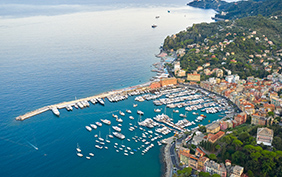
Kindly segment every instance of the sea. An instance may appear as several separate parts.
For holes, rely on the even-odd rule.
[[[148,82],[156,73],[151,72],[153,65],[161,59],[155,57],[165,38],[186,29],[194,23],[211,22],[216,11],[199,9],[187,6],[187,1],[179,0],[174,1],[162,0],[149,1],[125,0],[52,0],[46,1],[24,0],[1,0],[0,13],[0,81],[1,88],[0,97],[0,176],[59,176],[132,177],[154,177],[161,176],[164,171],[161,149],[154,141],[155,146],[143,155],[138,150],[142,143],[125,140],[134,136],[141,136],[141,131],[137,130],[132,132],[128,131],[129,123],[136,125],[139,118],[136,111],[141,110],[145,113],[140,119],[152,118],[156,115],[152,101],[144,101],[133,109],[134,97],[130,97],[126,100],[114,103],[105,100],[105,106],[97,104],[84,109],[75,109],[69,112],[64,109],[60,110],[60,117],[55,116],[51,110],[23,121],[15,121],[16,117],[30,111],[49,105],[95,95],[103,92],[120,89]],[[123,141],[116,138],[112,139],[108,150],[95,148],[95,134],[106,139],[108,134],[112,132],[111,126],[105,125],[89,132],[84,127],[101,119],[110,119],[113,125],[119,124],[112,118],[112,114],[118,114],[119,110],[125,112],[126,108],[132,110],[133,120],[129,119],[127,114],[123,117],[122,132],[127,138]],[[118,143],[118,148],[122,144],[137,150],[134,155],[125,156],[122,152],[117,153],[113,143]],[[209,120],[219,119],[218,114],[208,115],[202,124],[207,124]],[[81,149],[84,156],[81,158],[76,155],[77,146]],[[167,108],[167,114],[179,119],[179,115],[173,115],[172,110]],[[94,157],[89,160],[85,158],[90,153],[95,153]],[[190,112],[186,118],[191,121],[195,119]],[[152,24],[157,24],[157,28],[151,28]],[[180,108],[180,113],[184,113],[184,108]],[[158,107],[164,111],[165,107]]]

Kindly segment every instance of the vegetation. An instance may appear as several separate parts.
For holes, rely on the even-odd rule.
[[[188,168],[184,168],[183,170],[178,170],[177,173],[180,177],[189,177],[190,176],[192,172],[192,168],[190,167],[186,167]]]
[[[191,27],[173,36],[169,36],[165,39],[163,47],[166,51],[170,51],[172,49],[176,51],[181,48],[185,48],[185,53],[180,59],[181,67],[188,72],[192,72],[196,70],[198,66],[202,66],[206,63],[210,63],[209,69],[219,68],[224,70],[226,69],[231,70],[233,74],[237,74],[244,79],[249,76],[259,77],[262,78],[266,76],[274,70],[281,69],[279,65],[280,58],[276,57],[277,50],[282,49],[282,39],[280,36],[282,33],[282,23],[276,20],[264,17],[260,15],[260,16],[242,18],[234,21],[225,22],[221,21],[220,22],[195,24]],[[206,79],[215,76],[215,73],[206,75],[202,70],[200,72],[202,79]],[[269,44],[270,40],[273,44]],[[253,30],[256,33],[252,34]]]
[[[253,0],[243,1],[231,2],[229,3],[224,1],[218,0],[203,0],[199,1],[193,1],[187,4],[190,6],[202,8],[207,9],[213,9],[219,12],[219,13],[215,15],[216,18],[223,19],[233,19],[246,17],[251,16],[255,16],[260,14],[264,16],[276,15],[280,13],[281,11],[282,1],[280,0]]]
[[[245,172],[250,176],[282,176],[282,130],[281,126],[275,125],[268,127],[274,131],[273,149],[272,151],[270,147],[262,145],[256,145],[256,140],[257,128],[261,126],[245,125],[247,126],[242,126],[235,129],[232,134],[227,135],[222,138],[220,142],[222,148],[217,157],[219,162],[223,162],[227,159],[231,159],[232,164],[236,164],[244,167]]]
[[[212,143],[208,141],[202,141],[202,143],[201,141],[199,145],[205,149],[206,150],[212,152],[214,152],[218,149],[216,148],[218,144],[216,143]]]
[[[199,177],[219,177],[221,176],[217,174],[211,175],[207,172],[200,172],[199,175]]]

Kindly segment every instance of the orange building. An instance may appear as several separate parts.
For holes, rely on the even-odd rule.
[[[238,125],[240,125],[246,122],[247,118],[247,114],[243,112],[239,114],[234,117],[234,120],[237,121]]]
[[[267,103],[263,105],[264,107],[267,111],[268,112],[272,111],[272,113],[275,109],[275,105],[273,104],[269,104]]]
[[[169,85],[173,85],[177,84],[177,79],[173,77],[174,78],[166,78],[161,80],[160,83],[161,87],[163,87]]]
[[[150,89],[160,88],[161,86],[162,85],[158,82],[152,82],[149,87],[150,87]]]
[[[223,136],[225,135],[225,133],[221,131],[217,132],[219,133],[213,134],[208,134],[208,141],[211,141],[209,142],[214,143]]]

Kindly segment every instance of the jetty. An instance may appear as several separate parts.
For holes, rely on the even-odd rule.
[[[99,100],[107,98],[113,97],[113,95],[125,95],[129,94],[129,96],[134,95],[142,94],[144,90],[149,90],[148,87],[149,86],[151,82],[146,83],[119,90],[115,90],[106,92],[96,95],[84,98],[74,100],[46,106],[24,114],[17,117],[15,119],[19,121],[23,121],[24,120],[40,114],[50,110],[57,116],[61,115],[60,114],[59,110],[65,108],[68,110],[72,110],[72,107],[78,108],[78,107],[82,109],[87,106],[88,108],[89,106],[88,100],[94,104],[93,100]],[[138,92],[136,94],[132,94],[136,92]]]
[[[16,117],[16,120],[22,121],[29,118],[40,114],[50,110],[56,115],[59,116],[59,111],[57,114],[56,110],[62,109],[64,108],[71,107],[77,105],[82,102],[87,102],[93,99],[101,98],[105,99],[104,98],[111,95],[116,93],[112,91],[110,92],[108,92],[104,93],[89,97],[75,100],[66,102],[64,102],[52,105],[46,106],[43,107],[27,113],[23,115]]]

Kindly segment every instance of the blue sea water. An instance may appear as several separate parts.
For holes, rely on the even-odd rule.
[[[42,2],[29,0],[23,1],[12,0],[1,2],[0,11],[0,83],[1,87],[0,98],[0,116],[0,176],[138,176],[160,176],[162,171],[160,148],[156,146],[143,156],[139,153],[127,157],[114,151],[112,146],[107,150],[101,150],[94,148],[95,140],[93,136],[99,131],[86,132],[85,126],[103,118],[111,119],[112,112],[119,110],[132,109],[133,97],[118,103],[112,103],[106,102],[106,106],[94,105],[82,110],[76,109],[71,112],[60,110],[61,114],[59,118],[53,115],[50,111],[21,122],[15,121],[15,117],[38,108],[48,105],[85,97],[108,91],[131,86],[147,82],[155,74],[150,72],[152,64],[160,60],[153,56],[159,52],[159,48],[166,36],[176,33],[195,23],[204,22],[211,22],[211,17],[216,13],[212,10],[203,10],[185,6],[187,2],[178,0],[172,3],[168,1],[155,2],[121,1],[56,1]],[[144,102],[137,107],[145,112],[144,118],[155,116],[153,102]],[[90,160],[77,157],[75,151],[78,143],[84,153],[94,152],[95,156]],[[127,137],[134,136],[128,130],[128,123],[133,122],[125,116],[123,126],[123,132]],[[110,128],[104,125],[100,128],[101,136],[105,138]],[[135,143],[114,139],[114,141],[133,147],[138,147]],[[157,24],[158,28],[152,29],[151,24]],[[132,115],[137,119],[136,109]],[[38,146],[38,151],[30,145]],[[160,15],[159,20],[154,17]],[[117,124],[113,119],[113,124]]]

